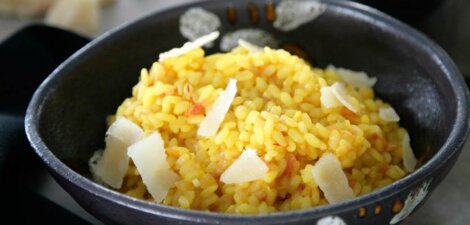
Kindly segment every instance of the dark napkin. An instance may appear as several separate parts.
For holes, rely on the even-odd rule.
[[[41,163],[30,146],[25,134],[24,125],[24,117],[27,106],[35,90],[40,84],[59,64],[89,41],[85,38],[66,31],[41,25],[31,25],[20,30],[0,44],[0,178],[1,182],[0,191],[3,195],[2,202],[6,209],[2,214],[7,217],[3,221],[15,221],[15,224],[88,224],[84,220],[33,192],[27,184],[31,177],[32,173],[42,167]]]

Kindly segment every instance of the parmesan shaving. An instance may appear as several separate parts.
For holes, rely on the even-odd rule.
[[[112,187],[117,189],[121,187],[125,174],[128,168],[128,161],[127,150],[130,145],[138,141],[142,138],[144,133],[140,127],[128,120],[122,117],[118,117],[108,130],[106,134],[105,143],[106,141],[106,147],[102,155],[99,159],[94,158],[94,163],[90,162],[91,170],[96,179]]]
[[[328,109],[329,108],[337,107],[342,105],[340,101],[336,98],[335,94],[332,92],[331,87],[322,87],[320,91],[321,91],[321,95],[320,100],[323,105]]]
[[[211,33],[203,36],[191,42],[187,42],[180,48],[174,48],[166,52],[162,53],[159,54],[159,62],[161,62],[165,60],[166,59],[180,56],[194,49],[199,48],[217,39],[218,38],[220,33],[217,31],[215,31]]]
[[[179,177],[176,173],[171,170],[167,161],[166,160],[166,153],[164,147],[164,142],[159,133],[155,132],[144,139],[136,143],[129,147],[128,153],[135,165],[142,178],[142,180],[154,200],[159,203],[164,200],[170,188],[174,186]]]
[[[373,87],[377,81],[377,78],[373,77],[372,78],[368,76],[366,72],[360,71],[354,71],[347,69],[341,68],[337,68],[331,65],[326,68],[335,71],[336,74],[343,80],[347,83],[355,87],[360,87],[364,86]]]
[[[341,83],[337,82],[330,87],[333,89],[331,89],[334,94],[336,97],[341,103],[342,104],[351,111],[355,113],[358,113],[359,109],[359,106],[354,102],[354,98],[349,95],[344,87]]]
[[[323,192],[325,196],[329,203],[334,203],[350,199],[355,197],[355,195],[348,183],[348,180],[343,170],[342,169],[340,161],[338,160],[336,156],[330,153],[326,153],[315,164],[312,169],[312,174],[315,181]]]
[[[410,138],[408,133],[407,132],[403,138],[402,145],[402,154],[404,167],[407,172],[413,172],[416,166],[417,162],[417,160],[414,154],[410,144]]]
[[[244,40],[239,38],[238,43],[239,46],[244,48],[251,52],[255,53],[256,52],[262,52],[263,50],[264,49],[260,47]]]
[[[396,112],[393,108],[389,107],[390,108],[380,108],[379,111],[379,117],[384,121],[393,122],[397,122],[401,119],[400,118]]]
[[[246,148],[238,158],[231,164],[229,168],[226,169],[219,179],[226,184],[231,184],[233,183],[238,184],[252,181],[256,180],[261,179],[265,176],[268,171],[268,167],[257,155],[256,150],[250,148]]]
[[[221,124],[225,118],[225,116],[228,111],[235,96],[237,92],[236,79],[230,79],[226,88],[223,92],[221,92],[219,96],[207,113],[206,116],[201,123],[197,132],[197,134],[203,137],[210,137],[215,135]]]
[[[125,143],[125,144],[130,145],[138,141],[143,138],[144,134],[143,130],[137,125],[135,124],[131,121],[121,116],[118,116],[115,121],[109,128],[106,133],[106,136],[112,136],[120,140]]]

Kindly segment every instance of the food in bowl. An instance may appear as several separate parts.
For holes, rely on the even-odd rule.
[[[181,208],[240,214],[258,214],[307,208],[344,201],[377,190],[398,180],[414,170],[417,162],[410,145],[407,130],[399,126],[399,116],[390,105],[375,97],[373,89],[376,80],[365,73],[330,66],[325,69],[315,68],[302,59],[281,49],[262,48],[241,40],[238,47],[227,53],[219,53],[206,56],[202,46],[218,37],[219,33],[215,32],[160,55],[160,59],[152,65],[150,70],[142,69],[139,82],[133,88],[132,95],[119,106],[116,113],[108,118],[109,128],[105,137],[106,146],[104,151],[97,151],[90,161],[91,171],[97,181],[129,196]]]

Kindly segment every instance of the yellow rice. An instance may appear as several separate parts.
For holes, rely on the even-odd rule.
[[[148,134],[158,130],[164,140],[170,166],[181,178],[168,193],[162,204],[189,209],[206,210],[225,213],[254,214],[301,209],[327,204],[327,200],[313,179],[310,167],[326,152],[333,153],[340,160],[351,187],[357,196],[365,194],[390,184],[406,175],[403,165],[401,143],[406,131],[395,122],[387,122],[379,119],[379,108],[390,106],[374,97],[374,91],[368,87],[355,88],[346,84],[347,91],[363,106],[357,115],[344,107],[325,109],[320,102],[320,88],[342,80],[332,69],[323,70],[309,66],[303,60],[284,51],[265,48],[263,52],[251,53],[240,47],[228,53],[205,56],[203,49],[195,49],[182,56],[165,60],[161,63],[155,62],[150,70],[142,69],[139,83],[133,88],[132,97],[126,99],[118,109],[116,115],[126,117],[141,127]],[[197,137],[198,124],[204,119],[204,115],[194,115],[189,112],[194,105],[200,103],[208,109],[228,83],[229,77],[237,80],[238,92],[220,128],[214,138]],[[264,179],[241,184],[225,184],[218,179],[247,146],[254,148],[270,169]],[[141,199],[152,200],[134,165],[131,161],[120,192]],[[291,165],[291,174],[284,173],[289,160],[295,159]],[[109,116],[108,123],[114,121],[115,116]]]

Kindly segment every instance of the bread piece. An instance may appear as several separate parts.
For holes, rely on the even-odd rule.
[[[0,14],[10,16],[14,16],[22,18],[31,18],[44,16],[48,9],[56,0],[0,0]]]
[[[97,31],[99,27],[100,17],[100,4],[98,0],[58,0],[50,9],[47,13],[45,21],[47,24],[63,28],[68,29],[87,35],[91,35]]]
[[[116,1],[114,0],[98,0],[100,1],[100,5],[103,6],[107,6],[114,3]]]

